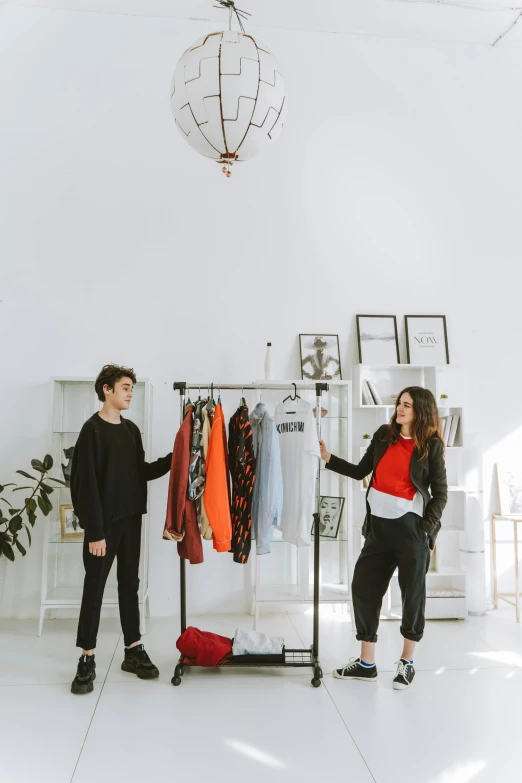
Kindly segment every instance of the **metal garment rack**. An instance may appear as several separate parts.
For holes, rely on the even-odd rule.
[[[319,615],[320,559],[319,511],[320,493],[319,489],[320,473],[318,468],[316,483],[316,509],[313,515],[314,533],[314,579],[313,602],[313,641],[310,648],[294,649],[284,649],[284,656],[235,656],[221,666],[225,667],[313,668],[312,685],[316,688],[320,686],[323,675],[319,659]],[[183,420],[187,391],[192,390],[210,389],[212,397],[214,389],[222,390],[258,390],[293,391],[296,396],[298,391],[316,391],[316,419],[318,435],[321,436],[321,401],[323,391],[328,391],[328,383],[247,384],[243,385],[223,385],[212,383],[190,384],[183,382],[176,382],[173,387],[180,395],[181,423]],[[186,612],[186,563],[184,558],[180,558],[180,600],[181,632],[184,633],[187,627]],[[179,686],[186,669],[190,664],[185,663],[183,654],[179,659],[171,681],[174,686]],[[270,658],[275,659],[271,663]]]

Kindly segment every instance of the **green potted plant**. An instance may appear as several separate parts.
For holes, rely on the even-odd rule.
[[[53,507],[50,496],[55,489],[47,482],[52,482],[67,487],[67,483],[59,479],[48,477],[49,472],[53,466],[53,460],[50,455],[46,455],[43,461],[34,458],[31,462],[33,470],[38,475],[34,476],[21,469],[16,472],[32,482],[32,485],[20,486],[11,482],[0,486],[0,516],[0,605],[2,597],[6,565],[7,561],[14,561],[17,555],[25,556],[27,552],[26,545],[31,546],[31,529],[35,524],[38,510],[47,518]],[[13,493],[27,491],[23,504],[17,503]],[[11,495],[9,500],[3,496],[4,491],[9,487]],[[21,534],[25,532],[24,545],[20,539]]]

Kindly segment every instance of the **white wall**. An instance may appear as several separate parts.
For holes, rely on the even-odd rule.
[[[216,166],[185,145],[172,120],[168,100],[170,76],[182,51],[211,27],[198,22],[3,7],[0,11],[0,77],[2,94],[0,208],[0,313],[2,333],[1,479],[7,481],[33,457],[45,454],[49,375],[94,375],[106,360],[129,364],[155,384],[153,453],[161,456],[173,446],[178,410],[171,382],[176,379],[250,380],[262,374],[265,341],[273,340],[276,375],[289,378],[299,375],[298,332],[326,331],[340,334],[343,367],[356,362],[355,313],[396,313],[401,324],[404,313],[446,313],[448,320],[451,358],[460,379],[459,397],[466,406],[468,430],[479,433],[490,462],[507,436],[516,451],[521,443],[521,407],[520,325],[522,174],[520,135],[522,116],[522,52],[484,47],[250,28],[278,55],[288,84],[290,111],[287,126],[272,151],[237,169],[227,181]],[[161,540],[167,483],[165,478],[152,488],[151,599],[155,615],[175,613],[178,560],[174,548]],[[212,558],[206,573],[190,576],[201,584],[193,608],[245,608],[248,602],[242,569]],[[39,599],[41,524],[29,555],[10,567],[2,611],[5,616],[34,616]]]

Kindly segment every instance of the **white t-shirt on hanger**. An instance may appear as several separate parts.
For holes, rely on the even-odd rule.
[[[320,451],[315,422],[310,404],[304,400],[298,399],[280,403],[276,409],[274,418],[279,437],[283,483],[283,506],[279,528],[282,532],[285,541],[301,546],[310,546],[315,500],[316,481]]]

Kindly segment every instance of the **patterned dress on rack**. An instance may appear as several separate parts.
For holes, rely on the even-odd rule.
[[[193,501],[195,506],[199,531],[202,532],[201,510],[202,504],[202,498],[205,488],[206,478],[205,461],[203,453],[203,409],[206,404],[207,400],[199,400],[195,403],[194,410],[193,428],[189,467],[189,476],[188,497]]]
[[[231,418],[229,424],[229,466],[232,478],[232,505],[231,509],[232,529],[232,549],[234,561],[243,564],[247,563],[251,547],[251,540],[252,518],[251,512],[253,491],[255,480],[255,462],[253,436],[247,406],[242,404]]]

